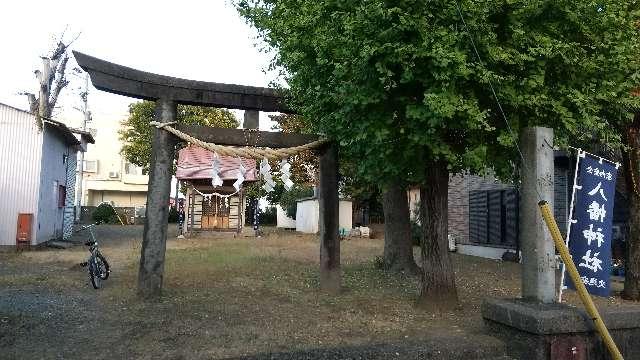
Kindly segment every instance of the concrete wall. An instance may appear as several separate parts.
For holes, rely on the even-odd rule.
[[[347,201],[341,200],[339,203],[339,229],[345,229],[347,232],[353,228],[352,223],[353,218],[352,201]]]
[[[297,202],[296,219],[296,231],[307,233],[317,233],[319,230],[319,204],[317,199],[313,198]],[[339,228],[348,230],[352,229],[352,201],[340,200],[339,207]]]
[[[58,134],[45,125],[43,136],[43,150],[41,158],[40,187],[40,191],[38,203],[38,228],[36,238],[36,244],[53,239],[61,238],[63,234],[63,224],[64,206],[58,207],[59,185],[67,187],[67,166],[66,161],[71,153],[75,151],[67,146]],[[69,189],[71,192],[75,189]]]
[[[0,246],[15,246],[16,242],[17,222],[19,212],[33,214],[32,232],[32,244],[35,244],[35,235],[37,231],[39,190],[42,146],[42,134],[37,128],[34,116],[24,111],[0,104],[0,200]]]
[[[504,248],[496,247],[485,246],[466,244],[462,244],[458,243],[456,247],[458,253],[465,255],[475,256],[490,259],[494,259],[498,260],[502,259],[503,254],[508,250]]]
[[[296,227],[296,220],[289,217],[288,217],[286,213],[282,207],[278,205],[276,205],[276,211],[277,225],[275,225],[279,228],[284,228],[295,229]]]
[[[296,216],[296,231],[306,233],[317,233],[319,230],[319,202],[315,199],[308,200],[300,201],[297,203]]]

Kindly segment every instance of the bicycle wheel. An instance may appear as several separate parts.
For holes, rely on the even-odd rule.
[[[100,260],[96,258],[91,258],[89,262],[89,278],[92,285],[94,289],[99,289],[101,286],[101,279],[102,281],[100,274],[99,265],[97,264]]]
[[[100,253],[99,254],[98,252],[97,257],[99,268],[99,273],[102,280],[104,280],[108,279],[110,272],[110,270],[109,265],[104,256]]]

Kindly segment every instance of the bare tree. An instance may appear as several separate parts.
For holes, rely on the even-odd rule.
[[[39,91],[38,96],[29,92],[20,93],[28,97],[30,111],[36,116],[38,128],[42,128],[42,118],[50,118],[54,109],[61,91],[69,84],[66,73],[67,64],[69,59],[68,50],[70,45],[78,38],[79,34],[68,43],[63,42],[64,31],[50,55],[41,57],[43,62],[42,71],[38,70],[34,71],[35,75],[39,82]]]

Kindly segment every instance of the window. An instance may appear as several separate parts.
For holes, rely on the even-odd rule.
[[[65,206],[66,194],[66,186],[60,185],[58,185],[58,208],[61,208]]]
[[[130,175],[143,175],[142,168],[134,164],[127,162],[125,162],[125,174]]]
[[[97,172],[98,162],[97,160],[84,160],[84,162],[83,171],[86,172],[96,173]]]

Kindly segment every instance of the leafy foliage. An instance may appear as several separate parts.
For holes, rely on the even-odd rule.
[[[269,47],[276,51],[273,65],[283,67],[290,92],[292,105],[311,122],[313,129],[339,141],[342,154],[358,160],[356,170],[371,182],[398,176],[421,182],[426,163],[445,162],[452,173],[466,169],[477,174],[492,166],[498,175],[510,175],[517,156],[514,149],[515,140],[508,129],[489,88],[489,80],[495,83],[497,94],[515,132],[525,126],[542,125],[554,128],[559,143],[605,141],[615,143],[620,139],[614,125],[630,121],[629,110],[640,104],[630,93],[639,82],[638,1],[500,0],[460,0],[460,7],[471,33],[467,32],[454,1],[435,0],[427,2],[416,0],[386,1],[236,0],[239,11],[258,31]],[[478,61],[470,41],[472,37],[484,62]]]
[[[297,201],[303,198],[313,196],[313,189],[312,187],[296,184],[292,189],[283,193],[280,199],[279,204],[285,211],[288,217],[296,220]]]
[[[275,207],[267,207],[263,212],[260,208],[260,221],[261,225],[276,225],[277,223],[277,211]]]
[[[339,183],[340,193],[357,201],[379,203],[380,192],[377,185],[368,181],[358,174],[356,170],[356,164],[359,159],[350,158],[344,154],[340,157],[340,181]],[[305,152],[290,158],[292,179],[295,183],[308,185],[311,184],[316,184],[316,178],[318,162],[316,154],[312,152]],[[270,117],[277,125],[273,127],[273,130],[279,130],[286,133],[309,133],[313,132],[313,126],[301,116],[285,114],[273,115]],[[273,192],[266,195],[270,203],[275,204],[279,202],[280,196],[284,193],[284,188],[281,182],[277,180],[276,187]]]
[[[151,155],[151,148],[153,136],[153,127],[149,125],[149,121],[153,121],[155,112],[155,103],[150,101],[144,101],[129,104],[129,117],[121,123],[121,128],[119,132],[120,139],[123,143],[121,153],[125,158],[129,162],[142,167],[147,173],[149,168]],[[212,108],[187,105],[178,105],[177,112],[177,122],[187,124],[192,124],[224,128],[238,128],[239,122],[231,112],[225,109]]]
[[[317,171],[317,157],[315,153],[310,151],[306,151],[298,154],[288,159],[291,165],[291,180],[295,183],[310,184],[315,183],[315,174]],[[276,124],[272,129],[281,131],[285,133],[299,133],[303,134],[312,132],[310,124],[303,118],[297,115],[286,114],[270,115],[270,117]]]

